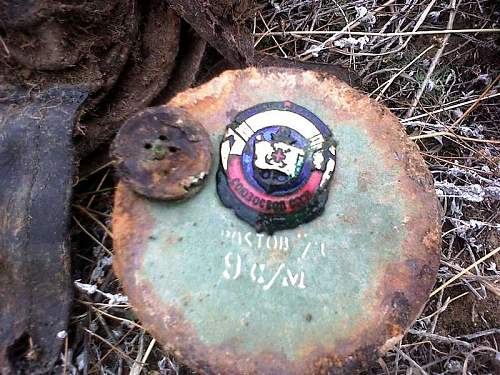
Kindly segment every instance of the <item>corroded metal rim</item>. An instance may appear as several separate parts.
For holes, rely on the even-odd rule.
[[[390,259],[378,264],[377,268],[368,275],[355,267],[349,270],[370,283],[363,295],[363,320],[342,320],[343,328],[350,332],[350,336],[338,335],[328,326],[323,327],[322,338],[328,338],[328,342],[310,342],[293,356],[287,356],[280,349],[260,351],[242,350],[234,340],[209,346],[200,335],[200,322],[194,323],[189,317],[187,304],[167,302],[162,290],[154,284],[163,281],[148,276],[148,268],[159,267],[146,262],[150,242],[156,241],[157,215],[161,207],[151,207],[149,202],[135,194],[122,184],[117,187],[113,225],[116,254],[114,268],[145,327],[168,349],[182,361],[201,373],[253,374],[260,373],[287,374],[350,373],[367,365],[398,341],[422,310],[434,283],[438,266],[441,236],[440,209],[433,187],[433,181],[416,147],[407,137],[398,121],[387,109],[331,76],[318,73],[276,68],[253,69],[230,71],[200,87],[178,95],[168,104],[187,111],[203,124],[214,140],[221,136],[225,126],[238,112],[255,104],[249,102],[250,91],[269,91],[261,96],[298,101],[310,96],[309,102],[320,116],[328,117],[331,113],[370,140],[369,147],[377,153],[394,186],[394,190],[404,198],[400,226],[405,234],[395,255]],[[362,195],[385,177],[371,174],[360,165],[363,173],[357,174],[356,193]],[[172,232],[162,238],[161,253],[165,259],[178,257],[177,245],[182,239]],[[330,195],[335,198],[336,191],[342,188],[342,153],[341,144],[337,155],[339,179],[335,178]],[[351,216],[332,216],[331,220],[338,224],[353,223],[359,218],[354,212]],[[386,196],[378,203],[390,206],[394,196]],[[378,239],[391,242],[390,233]],[[211,321],[213,329],[217,329],[218,321]],[[350,156],[354,166],[357,157]],[[306,225],[315,225],[318,219]],[[334,214],[325,210],[325,215]],[[372,236],[381,236],[375,232]]]

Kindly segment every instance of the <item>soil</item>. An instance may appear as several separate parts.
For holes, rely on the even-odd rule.
[[[472,294],[469,289],[464,286],[452,288],[447,288],[443,297],[444,302],[448,297],[452,299],[457,296],[465,292],[469,292],[467,295],[451,303],[446,310],[446,313],[442,313],[439,317],[436,329],[436,333],[446,336],[456,336],[467,335],[476,332],[500,327],[500,298],[493,293],[488,291],[485,299],[480,299]],[[477,242],[484,249],[485,253],[489,253],[500,246],[500,234],[498,230],[494,228],[484,227],[484,229],[477,238]],[[483,264],[483,276],[494,276],[493,271],[484,271],[492,261],[498,267],[500,264],[500,254],[498,253]],[[467,217],[480,219],[486,214],[477,208],[469,208],[464,210],[464,213]],[[470,257],[467,251],[463,251],[458,259],[452,263],[467,265],[471,263]],[[456,238],[457,253],[460,253],[459,248],[464,248],[463,239]],[[492,201],[491,212],[499,212],[498,203]],[[471,285],[477,289],[480,284],[473,281]],[[471,270],[472,274],[476,274],[475,270]],[[500,339],[500,335],[497,335],[496,339]],[[494,217],[492,222],[495,222]]]
[[[458,336],[465,335],[484,330],[500,327],[499,299],[488,292],[488,297],[482,300],[480,300],[470,294],[454,302],[447,308],[447,313],[439,316],[436,333],[445,336]],[[457,288],[453,290],[457,295],[466,291],[465,289],[460,290]],[[450,296],[452,299],[454,296]]]

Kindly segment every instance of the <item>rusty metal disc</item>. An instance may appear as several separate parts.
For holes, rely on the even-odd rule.
[[[369,364],[399,340],[422,310],[434,283],[439,260],[440,238],[440,212],[431,177],[416,147],[407,137],[397,119],[385,108],[331,76],[316,72],[279,68],[250,69],[227,72],[198,88],[179,94],[168,105],[186,110],[205,127],[211,138],[215,164],[224,163],[224,134],[240,113],[264,103],[291,102],[306,109],[323,122],[331,132],[336,151],[335,171],[328,186],[328,197],[321,215],[295,228],[279,229],[272,234],[260,233],[223,204],[217,193],[216,172],[210,173],[204,189],[190,199],[177,203],[152,201],[134,194],[126,184],[119,184],[116,195],[113,223],[116,254],[114,267],[141,321],[160,343],[185,363],[201,373],[244,374],[302,374],[351,373]]]
[[[116,168],[121,179],[125,183],[136,192],[150,198],[165,200],[177,200],[186,198],[199,191],[205,178],[209,172],[211,164],[211,147],[210,139],[204,127],[187,113],[180,109],[163,106],[146,109],[138,113],[124,123],[115,139],[113,153],[116,159]]]

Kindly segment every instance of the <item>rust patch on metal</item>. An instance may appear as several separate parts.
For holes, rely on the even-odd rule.
[[[205,178],[208,174],[211,166],[211,145],[209,137],[202,125],[191,117],[188,113],[178,109],[163,106],[147,109],[137,114],[124,123],[117,135],[114,144],[113,154],[117,161],[116,168],[121,179],[136,192],[150,198],[166,200],[177,200],[187,198],[199,191]]]
[[[114,206],[112,224],[114,236],[114,250],[113,269],[115,273],[123,282],[124,286],[128,291],[129,287],[125,281],[127,273],[132,272],[138,268],[142,261],[142,252],[128,251],[128,249],[140,249],[149,236],[154,225],[152,218],[141,206],[135,203],[140,199],[139,196],[120,182],[118,185],[114,200]],[[134,214],[131,214],[130,208],[134,209]]]

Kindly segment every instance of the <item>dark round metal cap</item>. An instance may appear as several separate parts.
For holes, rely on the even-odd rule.
[[[187,198],[199,191],[205,178],[208,174],[211,166],[211,147],[210,139],[204,127],[186,112],[180,109],[162,106],[147,109],[138,113],[124,123],[116,136],[113,147],[113,154],[116,159],[116,168],[121,180],[134,191],[149,198],[164,200],[177,200]]]
[[[351,374],[370,363],[399,340],[421,312],[435,280],[439,259],[441,235],[440,211],[431,176],[414,144],[409,140],[397,119],[385,108],[331,76],[314,72],[277,68],[252,69],[230,71],[197,88],[179,94],[168,104],[186,111],[205,127],[212,141],[214,160],[220,172],[209,173],[204,189],[190,199],[180,202],[163,202],[145,199],[133,193],[126,184],[118,184],[113,221],[115,248],[114,268],[144,326],[181,361],[203,374]],[[300,201],[307,205],[309,194],[293,204],[290,197],[306,185],[314,195],[323,180],[328,195],[319,214],[302,221],[296,227],[283,225],[274,231],[258,232],[254,222],[238,214],[236,205],[245,205],[246,212],[257,211],[285,221],[301,210]],[[221,172],[229,185],[235,177],[259,194],[254,203],[234,182],[233,202],[229,205],[217,185]],[[315,134],[321,134],[326,146],[334,145],[335,159],[329,147],[314,147]],[[328,160],[335,160],[335,173],[326,173],[334,166],[327,167]],[[277,213],[267,201],[283,202],[276,205]],[[232,137],[231,130],[240,135]]]

